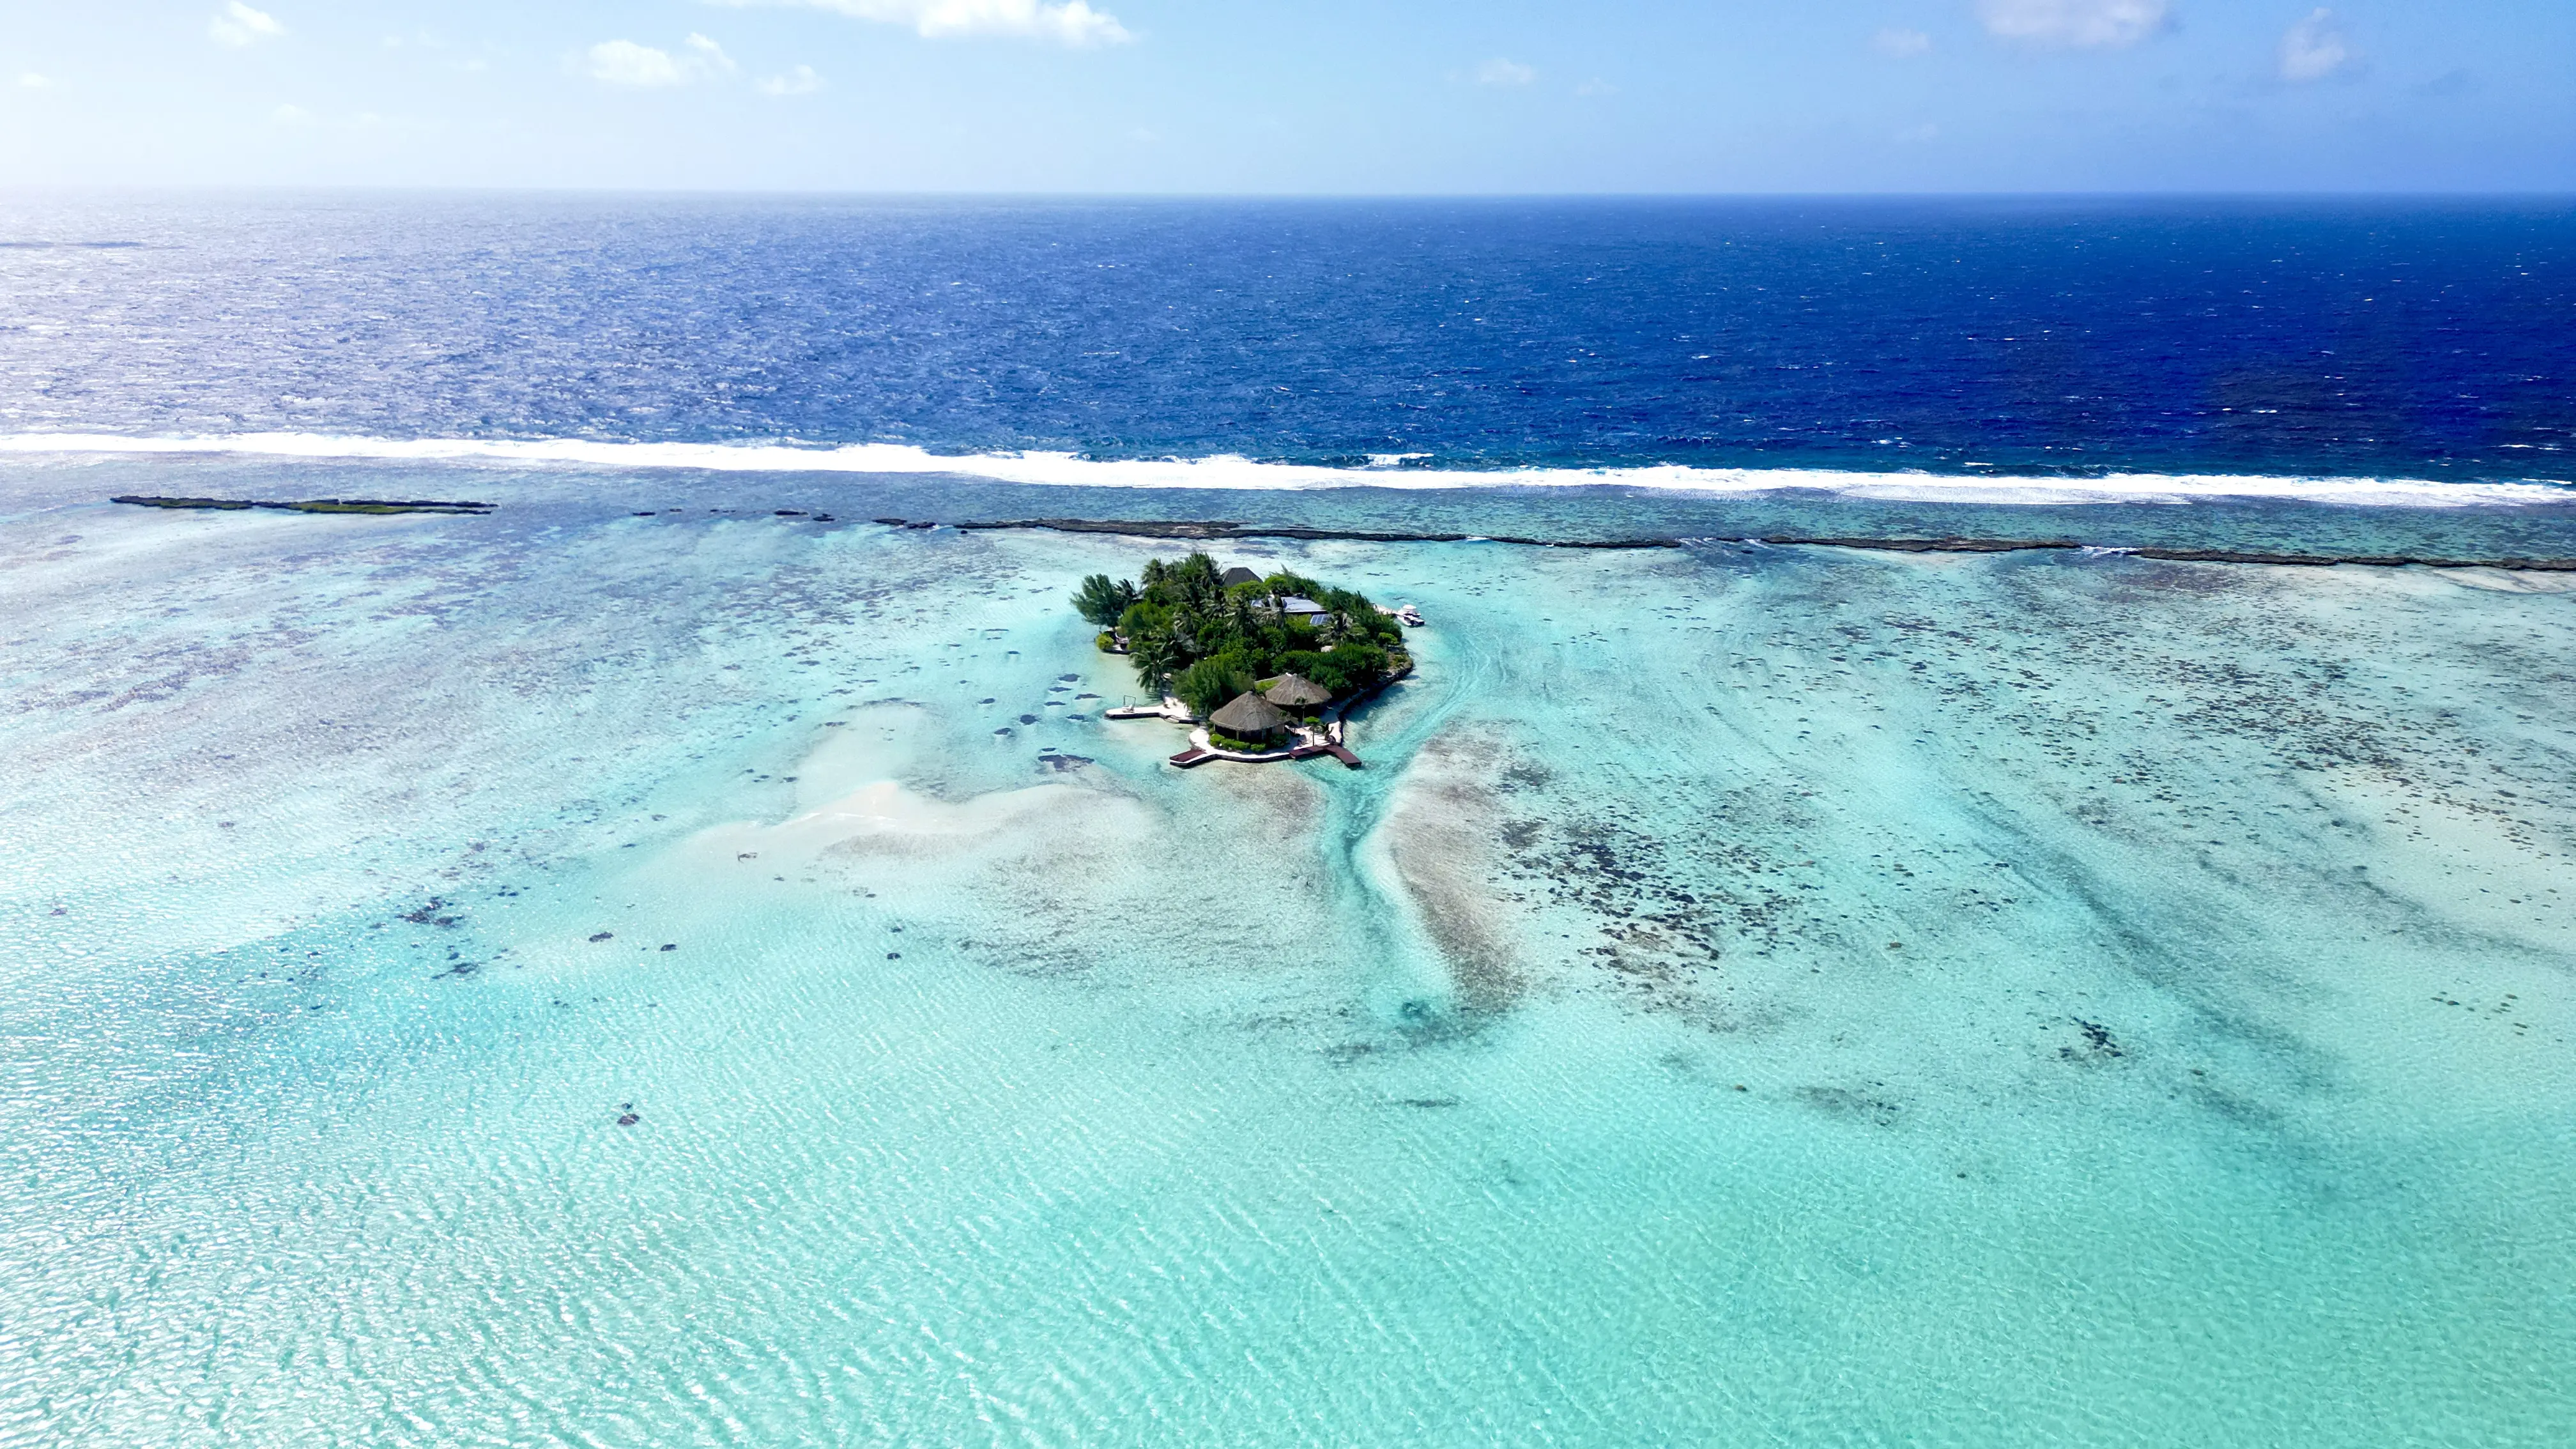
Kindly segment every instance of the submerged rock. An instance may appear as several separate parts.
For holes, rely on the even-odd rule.
[[[171,496],[119,495],[110,500],[115,503],[166,509],[229,511],[259,509],[313,513],[393,514],[408,513],[440,513],[487,514],[497,505],[478,501],[342,499],[279,500],[245,500]]]

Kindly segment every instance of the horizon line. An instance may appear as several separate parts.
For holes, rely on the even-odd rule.
[[[2576,187],[2513,189],[2160,189],[1758,190],[1500,191],[1374,190],[1336,191],[1066,190],[985,188],[733,187],[626,185],[548,185],[466,182],[0,182],[0,197],[23,195],[247,194],[274,195],[350,193],[527,196],[1049,201],[1606,201],[2495,201],[2576,203]]]

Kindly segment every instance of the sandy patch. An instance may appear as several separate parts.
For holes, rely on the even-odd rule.
[[[1049,784],[951,802],[916,792],[893,780],[877,780],[825,805],[772,825],[740,821],[705,830],[691,845],[721,858],[814,859],[830,855],[895,854],[942,854],[988,845],[1005,834],[1023,838],[1048,828],[1054,817],[1081,810],[1095,796],[1072,786]]]
[[[796,812],[777,822],[734,821],[704,829],[679,848],[687,864],[721,871],[758,862],[774,873],[838,860],[905,858],[928,862],[949,858],[1017,859],[1034,854],[1077,858],[1140,836],[1150,829],[1142,805],[1123,795],[1068,779],[950,799],[904,782],[933,725],[919,706],[900,705],[858,710],[828,731],[798,764]]]
[[[1389,859],[1425,930],[1449,967],[1462,1009],[1477,1015],[1509,1010],[1527,989],[1506,906],[1494,893],[1495,844],[1502,821],[1490,776],[1502,752],[1467,736],[1450,733],[1425,744],[1408,768],[1383,824]]]

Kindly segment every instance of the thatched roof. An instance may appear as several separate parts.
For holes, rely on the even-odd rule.
[[[1294,673],[1288,673],[1277,678],[1265,692],[1263,697],[1276,704],[1292,708],[1323,704],[1332,698],[1332,693],[1314,682]]]
[[[1262,576],[1245,566],[1235,566],[1224,570],[1219,579],[1224,586],[1231,587],[1245,583],[1258,583]]]
[[[1278,729],[1286,722],[1286,715],[1274,704],[1254,693],[1246,692],[1213,712],[1209,718],[1211,724],[1233,735],[1244,736],[1262,734]]]

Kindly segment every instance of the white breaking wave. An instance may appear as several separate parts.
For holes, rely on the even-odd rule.
[[[395,439],[304,433],[256,433],[179,438],[60,433],[0,434],[0,456],[223,455],[524,467],[968,477],[1037,486],[1256,491],[1298,491],[1361,487],[1423,490],[1620,487],[1709,495],[1815,490],[1877,500],[2038,505],[2116,502],[2181,502],[2205,498],[2265,498],[2375,507],[2458,507],[2576,502],[2576,484],[2544,481],[2475,483],[2348,477],[2126,473],[2087,478],[1776,468],[1709,468],[1681,465],[1587,468],[1436,469],[1398,466],[1413,455],[1389,455],[1368,467],[1332,467],[1264,462],[1233,455],[1186,459],[1099,460],[1054,451],[941,456],[908,444],[624,443],[581,440]]]

